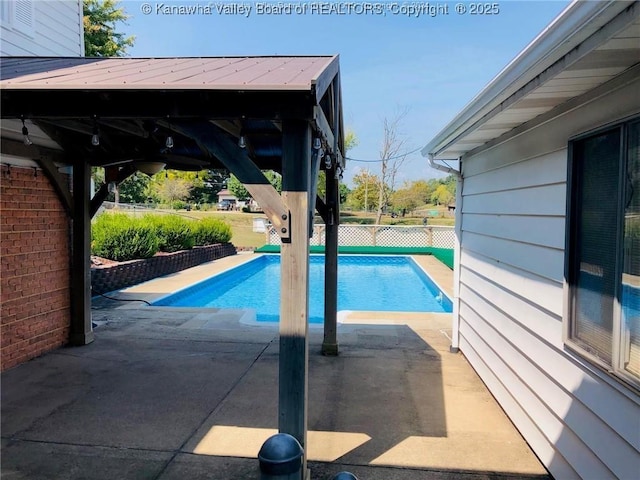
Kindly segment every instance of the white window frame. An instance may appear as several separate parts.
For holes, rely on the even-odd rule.
[[[575,251],[577,247],[573,246],[573,237],[579,205],[575,205],[575,169],[580,168],[574,164],[579,162],[574,157],[573,144],[615,130],[619,130],[621,134],[620,153],[622,159],[620,167],[620,174],[618,182],[623,182],[623,169],[629,152],[628,133],[629,125],[640,122],[640,116],[627,119],[593,130],[570,139],[568,151],[567,200],[565,258],[565,306],[563,318],[563,342],[567,348],[616,379],[631,387],[635,390],[640,391],[640,376],[636,376],[628,372],[624,367],[626,347],[623,343],[628,332],[622,321],[622,308],[620,302],[620,291],[622,287],[622,252],[616,252],[616,271],[621,272],[616,277],[616,296],[613,303],[613,317],[611,366],[572,339],[574,316],[574,310],[575,286],[571,286],[573,282],[574,262],[579,261],[576,257]],[[622,223],[618,222],[618,229],[615,234],[620,239],[623,233],[622,228]],[[622,199],[618,199],[618,212],[624,218],[624,212],[620,213],[622,206]]]

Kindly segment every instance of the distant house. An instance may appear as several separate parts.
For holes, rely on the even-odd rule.
[[[218,201],[221,202],[226,200],[234,203],[238,201],[238,199],[231,191],[227,189],[224,189],[218,192]]]
[[[640,2],[613,1],[573,2],[422,150],[432,164],[450,173],[438,160],[461,160],[455,210],[457,239],[452,349],[462,351],[551,474],[557,478],[640,479]]]

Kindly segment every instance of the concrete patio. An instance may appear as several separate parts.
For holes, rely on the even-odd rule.
[[[2,479],[258,479],[257,455],[260,446],[277,428],[278,330],[274,326],[243,323],[245,312],[148,307],[138,302],[121,303],[103,299],[94,302],[95,342],[85,347],[59,349],[2,374]],[[309,403],[309,459],[313,479],[328,479],[341,470],[350,470],[362,480],[485,479],[533,479],[550,478],[462,355],[449,353],[450,322],[447,314],[361,313],[342,313],[339,329],[340,357],[321,356],[322,328],[310,328]],[[149,300],[249,257],[239,255],[118,292],[117,296]],[[428,256],[421,261],[444,290],[449,270]]]

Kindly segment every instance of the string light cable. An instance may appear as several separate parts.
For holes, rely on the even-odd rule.
[[[402,154],[397,155],[384,159],[369,160],[361,159],[357,159],[349,157],[345,157],[346,160],[355,162],[368,163],[379,163],[385,161],[397,159],[405,157],[412,154],[416,153],[424,147],[420,147],[416,149]]]

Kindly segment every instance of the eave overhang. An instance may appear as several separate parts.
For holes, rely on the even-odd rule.
[[[640,62],[640,2],[622,1],[590,2],[574,1],[504,69],[437,135],[422,150],[422,154],[434,160],[459,159],[507,139],[566,110],[580,97],[586,102],[607,87],[618,88],[625,82],[615,80],[623,76],[632,77],[638,74],[637,67]]]

